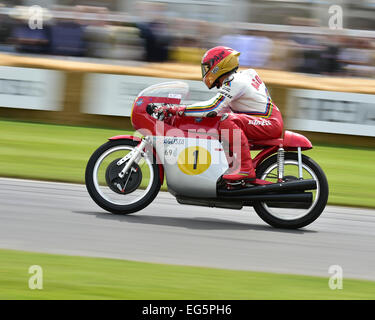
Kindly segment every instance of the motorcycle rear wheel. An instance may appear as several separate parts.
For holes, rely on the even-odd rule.
[[[137,146],[139,142],[131,140],[111,140],[99,147],[91,156],[86,167],[85,178],[86,187],[90,196],[101,208],[114,214],[130,214],[142,210],[152,202],[160,190],[161,184],[159,173],[159,168],[153,155],[150,156],[146,153],[143,154],[138,164],[134,164],[128,171],[122,180],[117,175],[121,170],[125,166],[126,162],[117,167],[117,161],[133,150]]]
[[[328,201],[329,189],[327,179],[323,171],[317,163],[308,156],[302,155],[303,179],[315,179],[317,184],[317,189],[313,191],[313,200],[311,206],[306,209],[295,209],[291,208],[287,209],[271,207],[264,202],[257,202],[254,206],[255,211],[261,219],[270,225],[277,228],[296,229],[304,227],[310,224],[320,216],[324,209]],[[263,161],[256,171],[257,178],[273,182],[277,182],[277,154]],[[288,152],[285,155],[285,164],[284,168],[285,172],[284,178],[289,180],[298,179],[298,153]]]

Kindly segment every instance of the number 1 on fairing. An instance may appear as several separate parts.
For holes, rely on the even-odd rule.
[[[193,168],[195,170],[197,169],[198,157],[198,155],[199,151],[197,150],[193,152],[194,159],[194,163]]]

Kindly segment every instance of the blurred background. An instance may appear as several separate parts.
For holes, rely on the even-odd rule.
[[[375,73],[374,63],[375,19],[375,0],[340,1],[298,0],[291,1],[277,0],[210,0],[206,1],[194,0],[140,1],[130,0],[0,0],[0,52],[34,55],[54,55],[74,57],[78,59],[99,59],[104,62],[110,59],[113,63],[130,64],[144,61],[151,62],[173,61],[198,64],[205,49],[218,45],[232,46],[241,52],[240,65],[258,68],[289,71],[313,74],[365,77],[374,77]],[[334,4],[339,6],[343,13],[342,30],[332,30],[329,25],[336,12],[328,10]],[[29,9],[34,5],[43,7],[42,18],[43,27],[39,29],[35,22],[41,13]]]

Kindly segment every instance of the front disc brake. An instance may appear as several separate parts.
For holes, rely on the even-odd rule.
[[[119,166],[117,163],[121,158],[118,158],[110,163],[107,168],[105,176],[108,187],[113,191],[119,194],[128,194],[134,191],[138,188],[141,183],[142,179],[142,173],[140,168],[138,164],[134,162],[129,170],[125,174],[123,178],[119,178],[119,174],[126,164],[126,162]]]

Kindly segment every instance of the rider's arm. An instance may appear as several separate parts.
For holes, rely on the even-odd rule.
[[[184,116],[188,116],[201,117],[210,116],[214,116],[219,113],[220,109],[221,110],[229,104],[230,100],[221,94],[219,93],[212,98],[206,101],[201,102],[190,105],[185,108]]]
[[[226,82],[224,85],[214,97],[206,101],[201,102],[190,105],[185,108],[184,116],[189,116],[200,117],[209,116],[215,116],[223,109],[229,106],[230,102],[240,97],[242,93],[242,84],[237,82],[236,80]]]

